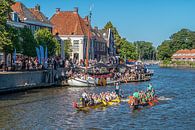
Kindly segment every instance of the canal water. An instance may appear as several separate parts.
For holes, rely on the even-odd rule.
[[[157,94],[161,99],[158,105],[151,107],[146,107],[139,111],[133,111],[129,108],[128,103],[124,101],[115,106],[93,110],[86,112],[79,112],[72,108],[72,102],[80,97],[78,96],[85,90],[92,92],[99,93],[103,91],[114,91],[114,86],[102,87],[80,88],[66,88],[62,87],[30,90],[26,92],[22,92],[14,94],[0,96],[0,129],[50,129],[48,130],[57,129],[131,129],[195,129],[195,70],[191,69],[183,69],[165,68],[151,67],[154,69],[155,73],[150,82],[151,82],[156,90]],[[142,83],[135,83],[123,84],[122,87],[125,96],[131,95],[134,90],[145,90],[147,85],[149,82],[144,82]]]

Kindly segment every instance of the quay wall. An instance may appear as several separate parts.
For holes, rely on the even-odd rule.
[[[195,68],[195,65],[188,65],[184,64],[184,65],[170,64],[161,64],[158,66],[163,67],[167,67],[180,68]]]
[[[56,82],[56,77],[61,77],[63,73],[63,76],[66,70],[64,69],[59,69],[57,70],[47,70],[33,71],[15,72],[0,72],[0,93],[5,92],[9,92],[18,90],[22,90],[35,88],[39,87],[39,88],[43,87],[47,87],[55,85],[58,85],[59,82]]]

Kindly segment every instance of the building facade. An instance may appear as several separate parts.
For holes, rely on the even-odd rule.
[[[179,50],[175,53],[173,54],[172,59],[174,61],[190,61],[195,62],[195,49],[190,50],[186,49],[184,50]]]
[[[110,29],[104,30],[106,29],[102,29],[101,32],[103,36],[107,43],[106,46],[107,44],[107,57],[115,57],[116,55],[116,50],[115,45],[114,34],[112,30]]]
[[[26,27],[32,30],[33,34],[36,30],[43,28],[47,28],[50,31],[52,32],[52,25],[45,15],[41,12],[40,7],[41,6],[37,5],[33,8],[28,8],[23,4],[19,2],[16,2],[15,4],[11,6],[12,11],[10,18],[7,22],[7,24],[18,28],[22,28]]]
[[[103,37],[102,35],[97,28],[92,28],[89,24],[89,18],[86,16],[85,18],[81,18],[78,12],[78,8],[74,8],[74,10],[72,11],[61,11],[58,7],[55,14],[51,17],[50,21],[53,25],[53,35],[57,35],[58,39],[60,38],[59,43],[60,41],[62,50],[63,52],[64,42],[67,40],[71,41],[72,47],[72,51],[70,55],[70,59],[75,59],[80,61],[86,59],[87,47],[88,41],[88,37],[90,37],[90,41],[88,53],[89,57],[89,59],[95,59],[97,58],[98,60],[104,57],[106,57],[106,41]]]
[[[107,60],[107,43],[106,38],[105,40],[101,32],[98,28],[99,27],[93,27],[95,28],[91,30],[92,32],[92,39],[90,51],[91,49],[92,53],[90,55],[92,56],[91,59],[96,59],[98,61],[102,60],[105,61]]]

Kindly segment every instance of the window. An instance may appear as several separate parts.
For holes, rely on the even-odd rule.
[[[12,15],[12,21],[17,22],[19,21],[18,16],[16,12],[13,12]]]
[[[73,50],[75,51],[79,51],[79,40],[74,40],[73,43]]]

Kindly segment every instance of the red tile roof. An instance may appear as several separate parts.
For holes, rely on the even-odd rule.
[[[20,2],[14,2],[16,3],[12,5],[11,8],[13,11],[17,12],[18,15],[21,21],[23,21],[27,20],[39,22],[49,24],[51,24],[44,15],[43,13],[38,10],[37,10],[34,8],[28,9],[25,5]]]
[[[182,59],[195,58],[195,49],[190,50],[186,49],[184,50],[179,50],[175,53],[173,54],[172,58],[176,59],[179,58],[177,59]]]
[[[36,21],[36,19],[27,7],[23,4],[19,2],[14,2],[16,3],[12,5],[11,8],[13,11],[17,12],[19,17],[21,21],[24,21],[24,17],[25,18],[29,20],[33,20]]]
[[[88,34],[89,27],[87,26],[89,26],[87,21],[80,17],[79,14],[73,11],[60,11],[56,13],[51,17],[50,22],[54,25],[53,32],[54,36],[57,32],[60,35],[82,35],[87,36]]]
[[[190,50],[186,49],[184,50],[179,50],[174,54],[182,54],[195,53],[195,49]]]
[[[34,8],[29,8],[29,9],[36,19],[40,21],[41,22],[48,24],[51,24],[49,20],[45,17],[43,13],[38,10]]]

